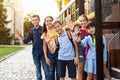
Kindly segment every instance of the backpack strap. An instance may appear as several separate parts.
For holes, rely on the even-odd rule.
[[[89,48],[90,48],[89,44],[87,42],[87,47],[85,49],[85,57],[87,57]]]
[[[73,42],[71,33],[68,31],[67,30],[67,35],[72,44],[75,50],[74,42]]]
[[[67,35],[74,48],[75,51],[75,49],[74,42],[73,42],[71,33],[68,31],[67,30]],[[59,37],[55,38],[55,43],[57,47],[56,51],[54,52],[58,52],[59,50],[59,43],[58,38]]]
[[[67,30],[67,35],[69,39],[72,39],[72,36],[70,32],[68,31]]]
[[[59,37],[55,38],[55,43],[57,48],[56,49],[55,53],[59,51],[59,43],[58,38]]]
[[[59,44],[58,38],[59,37],[55,38],[55,43],[57,47]]]

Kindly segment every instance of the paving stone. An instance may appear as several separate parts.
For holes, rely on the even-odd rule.
[[[0,80],[36,80],[36,76],[35,65],[33,64],[32,53],[31,55],[32,46],[28,46],[22,50],[19,50],[21,51],[15,53],[15,54],[0,62]],[[65,80],[70,80],[70,77],[69,79],[67,73],[69,72],[66,72],[66,76]],[[42,70],[43,80],[45,80],[43,69]]]
[[[12,56],[1,62],[0,63],[0,80],[36,80],[35,66],[34,66],[32,58],[31,50],[31,46],[27,46],[29,47],[24,48],[24,50],[22,50]],[[45,80],[44,78],[43,80]]]

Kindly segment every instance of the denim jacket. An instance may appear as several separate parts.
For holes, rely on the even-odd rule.
[[[33,28],[32,30],[33,40],[31,37],[31,35],[29,31],[27,37],[22,41],[26,44],[32,40],[32,50],[33,57],[39,56],[43,56],[44,52],[43,54],[43,42],[41,38],[40,38],[42,34],[42,27],[40,25],[38,29]]]

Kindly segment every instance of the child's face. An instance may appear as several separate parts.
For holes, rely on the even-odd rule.
[[[31,22],[35,27],[38,26],[39,26],[40,19],[39,21],[38,17],[32,17]]]
[[[54,27],[56,31],[57,32],[59,33],[57,34],[61,34],[63,30],[62,24],[61,26],[59,23],[56,23],[54,26]]]
[[[75,26],[74,31],[74,32],[79,33],[80,31],[80,30],[79,26]]]
[[[86,27],[87,22],[88,22],[86,18],[81,16],[80,18],[79,16],[79,20],[81,27]]]
[[[45,19],[45,23],[47,27],[52,27],[53,26],[52,21],[53,21],[52,18],[48,17]]]
[[[86,30],[88,30],[88,33],[93,34],[95,34],[95,27],[93,26],[91,27],[90,27]]]

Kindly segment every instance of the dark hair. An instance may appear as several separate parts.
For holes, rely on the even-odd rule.
[[[62,22],[59,20],[55,20],[53,23],[53,25],[57,24],[57,23],[61,25],[62,25]]]
[[[50,19],[54,20],[52,16],[46,16],[43,23],[42,33],[47,32],[47,28],[45,22],[47,18],[52,18]]]
[[[77,25],[80,29],[81,28],[80,24],[75,24],[73,28],[73,33],[76,26],[77,28]]]
[[[95,23],[93,21],[89,21],[87,24],[87,27],[85,28],[89,29],[91,27],[95,27]],[[92,35],[90,33],[91,38],[92,36],[92,40],[94,43],[93,39],[93,36],[97,36],[95,35],[96,33]]]
[[[43,22],[43,24],[42,33],[47,32],[47,28],[45,22]]]
[[[87,23],[87,27],[85,28],[89,28],[94,26],[95,28],[95,23],[92,21],[90,21]]]
[[[40,19],[39,15],[35,15],[37,14],[31,16],[33,17],[31,18],[36,17],[40,20]]]
[[[54,20],[52,16],[46,16],[44,20],[44,22],[45,22],[47,18],[52,18],[50,19]]]

